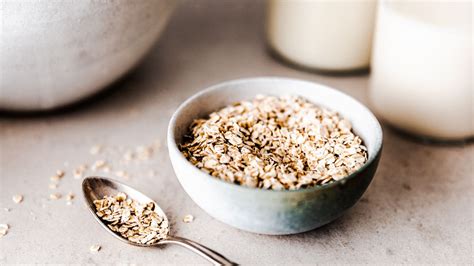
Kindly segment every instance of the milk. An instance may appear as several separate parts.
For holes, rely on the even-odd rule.
[[[454,140],[468,138],[474,136],[474,112],[472,54],[472,3],[468,1],[422,1],[415,2],[403,1],[387,2],[383,1],[379,6],[372,64],[370,99],[372,106],[379,115],[389,123],[405,131],[422,136],[443,140]]]
[[[283,58],[295,64],[310,68],[333,71],[345,71],[369,67],[376,4],[375,0],[318,1],[304,0],[269,0],[267,8],[267,40],[270,47]]]

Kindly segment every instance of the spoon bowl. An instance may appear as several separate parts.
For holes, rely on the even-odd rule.
[[[95,208],[94,201],[102,199],[105,196],[115,195],[121,192],[125,193],[130,198],[142,203],[147,203],[151,202],[155,205],[154,210],[168,225],[168,229],[171,229],[166,215],[155,201],[138,191],[122,183],[103,177],[89,177],[84,179],[82,184],[84,196],[91,212],[95,218],[102,226],[104,228],[110,232],[117,238],[122,241],[132,245],[145,247],[162,244],[163,239],[152,244],[143,244],[134,242],[124,238],[116,232],[112,231],[96,213]]]
[[[233,265],[235,264],[218,253],[193,241],[181,237],[171,236],[169,233],[170,225],[166,215],[156,202],[144,194],[133,188],[117,181],[108,178],[95,176],[85,178],[82,183],[83,195],[92,214],[99,224],[110,233],[123,242],[136,246],[145,247],[149,247],[164,244],[178,244],[191,250],[200,255],[215,265]],[[144,244],[133,242],[123,237],[116,232],[112,231],[107,225],[105,221],[100,218],[96,213],[97,212],[93,201],[101,199],[105,196],[109,196],[116,195],[121,192],[125,193],[127,197],[141,203],[148,203],[152,202],[154,205],[154,212],[161,216],[168,226],[168,233],[165,238],[151,244]]]

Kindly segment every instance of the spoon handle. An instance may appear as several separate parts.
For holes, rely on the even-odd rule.
[[[165,244],[169,243],[173,244],[177,244],[187,248],[192,251],[200,255],[215,265],[237,265],[237,264],[227,259],[220,254],[206,247],[191,240],[180,237],[173,236],[169,236],[169,237],[159,242]]]

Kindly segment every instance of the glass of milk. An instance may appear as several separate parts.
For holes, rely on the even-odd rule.
[[[376,0],[268,0],[266,31],[268,44],[271,50],[284,60],[293,64],[307,68],[328,72],[348,72],[368,68],[370,62],[372,38],[374,25],[376,6]]]
[[[370,99],[372,107],[388,123],[404,131],[420,136],[438,140],[460,140],[474,137],[474,110],[472,52],[473,47],[472,30],[472,1],[396,1],[383,1],[379,3],[372,64]]]

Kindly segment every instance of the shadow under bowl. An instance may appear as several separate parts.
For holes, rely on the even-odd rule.
[[[257,233],[275,235],[293,234],[308,231],[324,225],[334,220],[358,201],[369,185],[375,173],[380,157],[382,146],[382,129],[374,115],[362,104],[348,95],[320,84],[295,79],[272,77],[262,77],[229,81],[215,85],[198,93],[187,100],[177,109],[169,123],[167,140],[170,158],[177,177],[183,188],[196,204],[213,217],[227,224],[246,231]],[[274,95],[295,95],[300,96],[315,104],[338,112],[352,123],[354,133],[360,136],[368,150],[368,159],[362,168],[341,180],[326,185],[294,190],[267,190],[247,187],[227,182],[211,176],[195,167],[183,156],[178,147],[194,119],[206,117],[212,112],[238,101],[253,99],[257,94]]]

